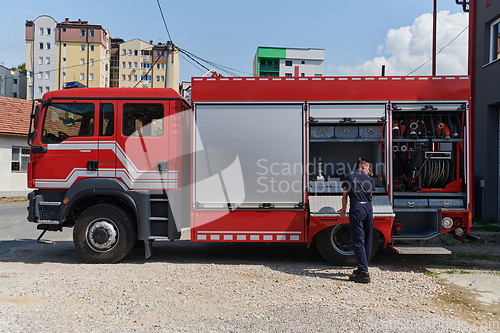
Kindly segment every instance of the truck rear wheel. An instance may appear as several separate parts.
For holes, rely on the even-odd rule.
[[[349,226],[348,224],[339,224],[323,230],[316,236],[315,242],[319,251],[326,260],[335,265],[358,265],[352,248]],[[380,238],[378,230],[373,229],[372,246],[370,260],[374,256],[378,248]]]
[[[73,231],[73,240],[78,253],[87,261],[93,263],[114,263],[119,261],[128,255],[134,246],[137,235],[136,225],[127,212],[116,206],[108,204],[101,204],[89,208],[82,213],[78,218]]]

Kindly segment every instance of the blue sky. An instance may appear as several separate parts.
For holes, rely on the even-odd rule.
[[[406,75],[412,66],[423,63],[430,55],[430,37],[429,33],[433,0],[364,0],[268,1],[216,0],[208,1],[194,0],[172,1],[160,0],[172,40],[182,48],[207,60],[252,74],[253,57],[258,46],[274,46],[325,49],[324,75],[364,75],[379,73],[380,63],[387,63],[387,75]],[[25,20],[32,20],[41,15],[50,15],[59,23],[67,17],[72,21],[81,19],[93,24],[98,24],[109,30],[111,36],[128,40],[139,38],[145,41],[164,42],[169,40],[155,0],[132,1],[128,0],[90,0],[79,2],[55,0],[39,1],[26,0],[14,1],[3,0],[0,16],[0,64],[11,67],[25,62]],[[438,49],[445,45],[467,26],[467,16],[453,0],[438,0],[438,10],[440,14]],[[467,48],[467,30],[443,54],[438,56],[438,74],[464,74]],[[181,81],[188,81],[193,76],[202,76],[204,72],[181,57]],[[414,74],[430,75],[430,63]],[[449,66],[455,62],[457,66]]]

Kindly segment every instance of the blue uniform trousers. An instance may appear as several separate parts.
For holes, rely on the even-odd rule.
[[[368,273],[368,263],[371,253],[373,226],[373,212],[371,203],[362,204],[354,202],[350,205],[349,214],[349,225],[353,250],[358,263],[358,268],[362,271]]]

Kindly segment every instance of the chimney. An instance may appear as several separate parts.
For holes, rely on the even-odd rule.
[[[151,39],[150,41],[150,45],[153,45],[153,41]]]
[[[78,24],[81,24],[82,23],[81,19],[78,19]]]
[[[65,23],[69,23],[69,18],[65,18]]]

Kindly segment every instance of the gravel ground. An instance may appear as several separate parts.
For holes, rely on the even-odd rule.
[[[0,332],[165,332],[306,332],[337,331],[341,332],[374,331],[469,332],[483,321],[500,320],[497,316],[452,301],[455,291],[449,290],[432,274],[426,273],[422,264],[428,256],[421,256],[419,263],[409,263],[399,256],[384,252],[371,263],[372,283],[365,286],[347,281],[352,267],[332,267],[323,260],[315,249],[307,249],[302,244],[230,244],[226,243],[198,244],[185,241],[175,242],[157,241],[154,245],[155,252],[152,258],[145,260],[141,249],[135,249],[122,263],[95,265],[84,263],[77,253],[71,241],[67,240],[53,245],[37,244],[27,247],[13,249],[0,255]]]

